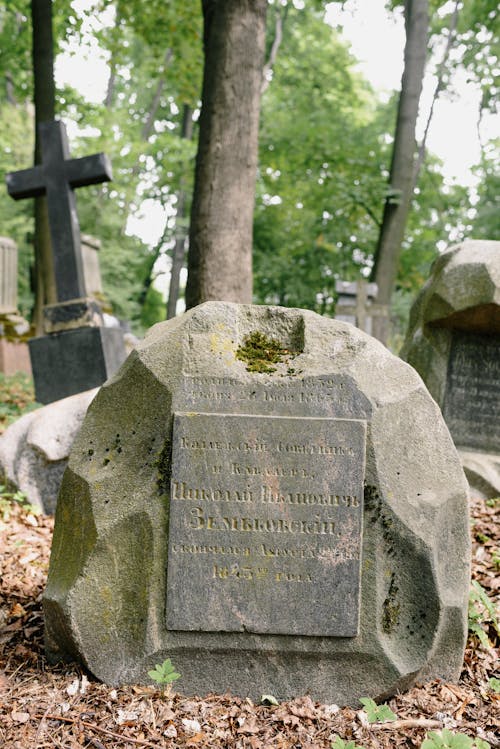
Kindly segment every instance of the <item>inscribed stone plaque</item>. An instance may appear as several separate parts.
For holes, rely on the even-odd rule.
[[[454,331],[449,359],[446,388],[443,409],[444,417],[454,441],[458,445],[494,452],[500,452],[500,338]]]
[[[177,413],[174,418],[167,582],[167,629],[174,630],[219,631],[350,637],[358,635],[362,509],[366,424],[363,420],[194,413]]]

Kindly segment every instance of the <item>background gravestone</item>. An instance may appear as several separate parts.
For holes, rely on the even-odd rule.
[[[53,271],[57,302],[43,306],[43,326],[45,335],[32,338],[29,343],[36,398],[40,403],[49,403],[100,385],[118,368],[125,358],[123,334],[120,330],[104,327],[101,308],[96,300],[87,296],[86,280],[74,189],[111,180],[111,166],[107,157],[102,153],[71,160],[65,127],[61,121],[41,122],[38,127],[43,161],[32,168],[6,174],[7,191],[16,200],[46,195],[51,242]]]
[[[431,275],[414,304],[411,312],[409,328],[401,354],[420,374],[433,396],[440,406],[455,443],[459,448],[466,474],[473,489],[487,496],[497,496],[500,492],[500,242],[470,240],[453,247],[437,259],[432,268]]]
[[[363,279],[352,282],[336,280],[336,291],[338,296],[335,309],[335,319],[351,323],[372,336],[372,320],[374,316],[387,315],[389,311],[383,306],[376,303],[378,288],[375,283],[369,283]]]
[[[364,695],[383,696],[428,677],[455,678],[460,672],[467,629],[466,612],[469,583],[469,540],[466,484],[455,448],[440,413],[416,373],[369,336],[351,326],[303,310],[209,302],[154,328],[113,378],[100,389],[75,440],[58,501],[49,577],[44,599],[47,653],[50,660],[79,659],[99,678],[111,684],[146,681],[148,669],[170,656],[181,673],[183,693],[226,692],[259,698],[264,689],[280,699],[308,692],[319,700],[349,703]],[[236,354],[254,333],[277,339],[285,352],[275,365],[254,361],[254,372]]]
[[[99,252],[101,248],[101,241],[87,234],[81,234],[81,241],[82,257],[86,291],[91,297],[100,299],[103,294],[103,289],[102,282],[99,259]]]
[[[71,396],[25,414],[8,427],[6,431],[0,435],[0,482],[24,493],[29,502],[47,514],[54,514],[56,506],[57,498],[72,443],[80,427],[89,404],[98,390],[94,389]]]
[[[31,373],[30,359],[27,341],[30,331],[30,325],[18,312],[18,280],[17,276],[18,260],[18,249],[16,243],[8,237],[0,237],[0,372],[6,375],[12,375],[18,372]]]

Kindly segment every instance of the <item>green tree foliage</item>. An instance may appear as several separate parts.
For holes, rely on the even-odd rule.
[[[175,213],[175,195],[182,184],[190,195],[195,146],[180,138],[180,113],[185,102],[196,105],[201,85],[201,13],[197,0],[141,3],[101,0],[78,18],[67,0],[54,4],[54,35],[58,49],[87,48],[89,56],[96,53],[96,42],[109,60],[110,75],[106,99],[100,104],[90,103],[68,86],[58,90],[58,116],[77,124],[80,136],[71,138],[72,156],[79,156],[102,150],[109,155],[113,165],[114,180],[111,184],[79,191],[77,200],[81,231],[98,237],[102,242],[101,266],[106,296],[115,314],[132,319],[138,327],[151,318],[151,308],[159,312],[157,301],[144,316],[140,308],[146,301],[154,261],[173,244],[175,220],[171,217],[158,245],[152,248],[126,232],[130,216],[138,213],[145,198],[158,201]],[[31,52],[31,32],[28,0],[0,3],[0,76],[4,83],[0,95],[0,127],[7,135],[0,157],[2,172],[25,168],[32,164],[33,114],[29,103],[32,97]],[[32,303],[29,290],[30,245],[24,246],[26,234],[33,234],[30,201],[15,204],[3,195],[0,204],[0,217],[7,216],[0,230],[21,244],[21,301],[25,314]],[[107,23],[99,25],[99,11],[107,11]]]
[[[397,102],[396,96],[386,105],[377,104],[372,90],[354,69],[355,62],[339,35],[324,23],[320,14],[290,12],[272,82],[263,100],[260,146],[260,166],[254,236],[255,252],[255,294],[257,301],[305,307],[330,315],[335,308],[335,279],[353,280],[369,272],[380,226],[391,154],[392,138]],[[421,173],[420,186],[415,195],[400,258],[397,284],[399,317],[403,326],[409,299],[424,282],[440,242],[456,227],[463,227],[463,217],[468,201],[465,189],[445,186],[437,160],[430,158]]]
[[[154,264],[160,254],[170,251],[174,243],[175,220],[171,217],[157,245],[150,247],[125,231],[130,215],[140,214],[143,200],[153,200],[168,208],[175,205],[177,192],[184,186],[191,192],[195,145],[181,137],[181,120],[183,103],[196,103],[201,83],[201,16],[197,1],[188,2],[100,3],[103,9],[112,6],[115,22],[97,32],[98,41],[110,56],[110,76],[105,102],[90,108],[78,102],[78,124],[92,126],[92,134],[79,140],[79,153],[103,150],[112,158],[114,181],[104,187],[88,189],[79,197],[79,212],[82,229],[102,240],[101,265],[106,294],[116,314],[132,319],[138,326],[151,321],[151,312],[141,313],[152,278]],[[163,319],[158,303],[153,306]]]
[[[470,235],[475,238],[496,240],[500,239],[500,138],[489,143],[484,150],[480,164],[476,170],[481,179],[477,189],[478,201],[475,207],[475,215],[469,230]]]
[[[371,125],[374,115],[369,88],[352,69],[354,62],[335,31],[326,25],[318,13],[290,12],[272,82],[263,100],[260,145],[260,167],[254,235],[255,251],[255,292],[258,301],[303,306],[323,312],[332,312],[336,277],[355,277],[367,261],[366,250],[376,237],[379,208],[384,189],[379,167],[380,142]]]
[[[335,278],[351,280],[369,272],[384,203],[395,116],[395,100],[381,106],[359,73],[341,35],[323,23],[321,1],[274,4],[269,12],[268,59],[275,39],[277,13],[281,12],[283,36],[262,105],[259,169],[254,234],[255,301],[304,306],[328,314],[334,312]],[[108,90],[101,104],[90,103],[69,87],[58,90],[58,115],[77,124],[80,134],[71,137],[72,155],[79,156],[103,150],[112,158],[114,182],[78,190],[77,199],[82,231],[102,239],[101,264],[106,296],[115,312],[142,327],[164,316],[157,295],[149,288],[158,255],[171,253],[176,233],[176,195],[184,188],[187,216],[193,179],[196,131],[192,142],[181,137],[182,110],[186,103],[196,111],[201,90],[202,54],[202,21],[200,0],[126,0],[98,0],[83,17],[77,17],[69,0],[54,2],[54,34],[58,49],[77,44],[95,54],[96,42],[107,57],[110,71]],[[495,155],[486,151],[481,166],[475,218],[467,218],[468,198],[465,190],[444,185],[439,164],[430,158],[421,175],[401,253],[398,280],[399,307],[424,282],[438,243],[467,233],[494,239],[497,234]],[[32,165],[33,141],[29,0],[0,0],[0,174]],[[476,80],[483,76],[485,107],[493,102],[494,84],[487,60],[494,52],[495,4],[488,0],[462,0],[456,50],[450,64],[465,66]],[[29,268],[31,261],[32,208],[27,200],[16,204],[3,193],[0,197],[0,231],[20,244],[20,294],[23,313],[30,307]],[[146,198],[164,205],[169,219],[157,244],[151,247],[127,232],[131,215],[138,215]],[[433,1],[433,39],[449,25],[452,4]],[[102,9],[108,21],[102,26],[96,21]]]

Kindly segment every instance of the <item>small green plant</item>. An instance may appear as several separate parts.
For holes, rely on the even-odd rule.
[[[442,729],[441,733],[433,732],[429,732],[426,738],[422,744],[420,749],[490,749],[489,743],[481,739],[477,738],[473,739],[464,734],[456,734],[446,729]]]
[[[468,620],[469,631],[477,637],[482,645],[487,648],[491,648],[491,644],[484,626],[492,626],[500,637],[500,624],[497,619],[493,603],[489,598],[485,590],[475,579],[472,583],[469,599]]]
[[[149,677],[164,689],[182,676],[176,671],[169,657],[161,664],[156,664],[154,670],[148,671]]]
[[[387,704],[377,705],[373,699],[367,698],[360,698],[360,701],[364,708],[367,715],[368,723],[379,722],[385,722],[395,720],[398,718],[389,707]]]
[[[478,531],[476,535],[477,540],[482,544],[488,544],[491,540],[488,536]]]
[[[491,677],[489,680],[487,685],[489,690],[490,690],[496,694],[500,694],[500,679],[499,679],[495,677]]]
[[[331,744],[331,749],[365,749],[361,746],[356,744],[353,740],[345,741],[338,736],[336,736],[334,740]]]
[[[22,491],[9,491],[5,485],[0,485],[0,517],[4,522],[8,521],[14,505],[16,504],[21,506],[31,514],[33,515],[40,514],[40,510],[29,502],[27,497]]]
[[[271,373],[276,371],[276,367],[270,365],[279,363],[286,357],[296,356],[296,354],[282,347],[276,339],[267,338],[264,334],[258,331],[254,331],[245,338],[242,345],[237,348],[236,355],[237,358],[247,363],[247,371],[262,373]],[[291,374],[290,367],[287,372]]]

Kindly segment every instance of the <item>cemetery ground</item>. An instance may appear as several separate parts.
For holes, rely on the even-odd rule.
[[[41,749],[47,747],[85,747],[97,749],[144,747],[202,747],[245,749],[326,749],[381,749],[387,747],[421,747],[427,735],[448,729],[448,742],[432,743],[432,747],[468,748],[474,738],[477,749],[500,746],[500,693],[498,605],[500,601],[499,513],[500,500],[471,500],[472,566],[473,592],[470,611],[470,632],[460,681],[457,685],[435,681],[420,685],[387,701],[393,715],[391,720],[384,721],[384,711],[315,703],[306,695],[278,705],[271,694],[261,705],[228,694],[193,697],[182,696],[182,678],[169,689],[152,686],[134,686],[117,689],[99,683],[76,666],[49,666],[44,657],[41,597],[46,578],[53,525],[52,517],[34,514],[23,503],[9,501],[5,492],[0,497],[0,746],[9,749]],[[4,411],[0,415],[0,430],[31,402],[29,383],[15,380],[0,383],[5,392]],[[262,695],[268,691],[263,682]]]

